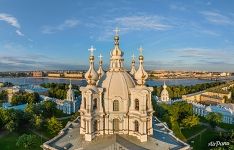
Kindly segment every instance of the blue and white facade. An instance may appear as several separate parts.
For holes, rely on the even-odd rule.
[[[67,98],[64,100],[55,100],[56,104],[57,104],[57,108],[63,111],[64,113],[69,114],[76,113],[74,112],[78,111],[80,104],[78,98],[75,98],[74,93],[72,89],[72,86],[70,82],[69,88],[67,92]]]
[[[230,124],[234,124],[234,106],[233,104],[223,105],[221,104],[217,105],[213,105],[207,106],[197,103],[193,103],[195,102],[191,103],[193,106],[193,113],[194,113],[200,116],[205,116],[211,112],[220,113],[222,116],[222,122],[225,123]]]

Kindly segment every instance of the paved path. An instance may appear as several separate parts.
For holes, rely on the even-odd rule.
[[[48,140],[50,139],[37,131],[30,129],[29,130],[31,131],[35,134],[44,139],[44,140]]]
[[[192,139],[198,136],[207,130],[208,129],[203,129],[203,130],[192,136],[187,139],[188,140]]]
[[[8,131],[0,131],[0,138],[3,137],[9,133]]]
[[[68,119],[72,117],[72,115],[70,116],[63,117],[59,118],[56,119],[60,120],[64,120]]]

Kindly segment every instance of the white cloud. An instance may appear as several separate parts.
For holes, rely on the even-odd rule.
[[[184,11],[186,10],[186,7],[180,4],[180,5],[171,4],[169,7],[171,10],[175,10]]]
[[[20,36],[24,36],[24,35],[20,30],[21,27],[17,19],[11,15],[9,14],[4,13],[0,13],[0,21],[5,21],[6,22],[15,28],[16,28],[16,34]]]
[[[229,17],[221,14],[217,12],[208,11],[204,11],[200,13],[203,14],[206,19],[207,20],[212,23],[220,25],[234,25],[234,23],[233,19],[232,19]]]
[[[118,24],[124,28],[128,29],[129,30],[142,30],[146,29],[151,30],[166,30],[170,28],[171,28],[171,26],[164,23],[163,24],[163,20],[164,18],[157,16],[132,16],[128,17],[123,17],[117,18],[113,21]]]
[[[25,36],[24,35],[20,30],[16,30],[17,35],[21,36]]]
[[[0,13],[0,20],[4,21],[13,26],[14,27],[19,29],[20,27],[20,25],[15,17],[11,16],[10,14]]]
[[[201,48],[197,48],[187,47],[189,48],[172,49],[167,51],[169,52],[173,52],[175,57],[181,57],[191,59],[191,58],[198,59],[198,58],[205,59],[221,61],[225,61],[230,59],[230,60],[234,57],[234,53],[233,50],[221,49],[215,49]]]
[[[80,22],[76,19],[69,19],[67,20],[66,20],[62,23],[56,26],[44,26],[42,29],[42,33],[46,34],[50,34],[55,33],[59,31],[62,31],[69,28],[73,28],[79,25]]]
[[[128,32],[135,31],[153,31],[162,31],[171,29],[173,26],[167,18],[161,16],[153,15],[140,15],[134,16],[136,15],[132,16],[129,16],[117,17],[113,19],[109,19],[105,18],[99,19],[99,22],[96,23],[96,27],[101,29],[103,31],[102,32],[99,36],[98,40],[101,41],[109,39],[110,36],[113,35],[113,31],[112,31],[114,27],[119,27],[121,31],[121,34],[124,34]]]

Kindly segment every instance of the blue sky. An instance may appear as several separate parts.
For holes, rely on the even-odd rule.
[[[226,71],[234,71],[234,1],[230,0],[213,0],[207,1],[203,0],[189,1],[185,0],[181,1],[167,0],[120,0],[116,1],[112,0],[93,1],[89,0],[52,0],[48,1],[44,0],[0,0],[0,71],[17,70],[56,69],[85,69],[88,65],[88,57],[89,53],[87,49],[92,45],[97,49],[94,53],[97,56],[102,53],[106,67],[109,63],[109,53],[113,46],[113,37],[114,33],[112,30],[116,27],[120,27],[120,43],[121,48],[125,53],[125,66],[129,67],[132,54],[139,55],[137,48],[142,45],[144,49],[145,61],[145,69],[178,70]],[[96,56],[96,64],[99,62]]]

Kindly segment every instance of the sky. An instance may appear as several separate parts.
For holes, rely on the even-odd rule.
[[[198,0],[194,1],[182,0],[107,0],[25,0],[0,0],[0,71],[41,70],[72,70],[87,69],[89,64],[88,58],[89,54],[88,49],[93,45],[96,49],[94,53],[95,57],[95,64],[98,65],[98,55],[102,53],[105,66],[109,66],[110,52],[113,47],[113,38],[114,34],[113,29],[119,27],[120,47],[124,52],[125,66],[129,69],[132,54],[139,56],[138,49],[141,45],[144,49],[143,53],[145,60],[144,65],[147,70],[183,70],[206,71],[225,71],[234,72],[234,0]]]

